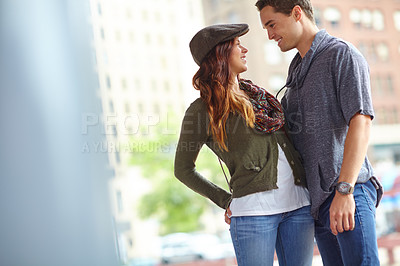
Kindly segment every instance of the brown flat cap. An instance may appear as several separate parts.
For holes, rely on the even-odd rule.
[[[224,42],[239,36],[246,34],[249,30],[248,24],[215,24],[217,25],[208,26],[197,32],[190,42],[189,46],[194,60],[199,66],[203,60],[208,53],[217,45],[222,42]]]

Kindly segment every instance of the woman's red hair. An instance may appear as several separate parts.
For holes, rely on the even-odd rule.
[[[225,127],[228,116],[232,112],[241,114],[249,127],[254,127],[255,116],[252,105],[245,94],[241,94],[237,93],[231,89],[229,89],[231,72],[229,66],[229,59],[232,49],[235,44],[235,39],[218,44],[213,50],[212,49],[201,63],[200,68],[193,77],[192,83],[195,89],[199,90],[201,98],[205,101],[210,119],[209,129],[212,135],[221,148],[227,151],[229,151],[225,143],[226,133]]]

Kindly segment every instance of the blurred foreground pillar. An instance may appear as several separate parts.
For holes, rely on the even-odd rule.
[[[88,151],[85,147],[104,141],[105,137],[101,119],[101,103],[99,98],[94,56],[91,46],[91,33],[88,0],[0,0],[0,265],[15,266],[55,266],[109,266],[118,265],[118,260],[107,184],[114,174],[109,166],[107,153],[100,151]]]

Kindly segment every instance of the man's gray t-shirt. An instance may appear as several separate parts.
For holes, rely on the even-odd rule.
[[[310,49],[303,59],[297,54],[290,65],[285,94],[282,100],[290,135],[296,148],[303,158],[307,181],[312,203],[312,214],[316,219],[319,207],[334,190],[334,186],[339,176],[343,157],[344,145],[349,123],[352,117],[358,113],[374,117],[371,95],[370,81],[368,65],[365,59],[358,50],[350,44],[329,35],[324,29],[317,33]],[[373,175],[373,170],[367,158],[365,158],[357,180],[358,183],[363,183],[369,180]]]

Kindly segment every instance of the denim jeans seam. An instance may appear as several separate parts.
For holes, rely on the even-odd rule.
[[[237,246],[238,248],[238,250],[235,249],[235,253],[238,265],[240,265],[240,256],[239,252],[240,248],[238,246],[239,246],[239,242],[237,238],[237,222],[235,217],[232,217],[231,219],[231,223],[230,230],[234,229],[234,233],[235,239],[232,239],[233,242],[235,247]]]
[[[365,230],[363,221],[362,217],[364,217],[357,212],[357,216],[360,221],[361,232],[362,238],[362,247],[361,247],[363,251],[362,254],[367,254],[367,242],[365,234]],[[369,265],[366,260],[368,260],[368,256],[363,256],[362,260],[362,264],[360,265]],[[368,204],[369,206],[369,203]]]
[[[362,215],[358,212],[356,207],[356,214],[360,221],[362,240],[362,246],[363,254],[365,254],[362,259],[362,264],[360,265],[370,265],[371,263],[371,258],[367,254],[368,247],[370,243],[367,240],[366,234],[365,233],[366,229],[364,226],[363,215]],[[367,195],[366,194],[367,191],[369,195],[369,192],[361,185],[364,197],[366,200],[369,208],[374,215],[375,215],[374,211],[371,208],[371,202],[373,202],[373,200],[369,198],[371,196]]]
[[[285,253],[285,251],[283,247],[280,248],[280,249],[282,253],[281,256],[284,261],[283,262],[279,261],[279,265],[287,265]],[[279,243],[282,247],[282,241],[281,237],[279,233],[279,228],[278,230],[277,239],[277,243]]]

